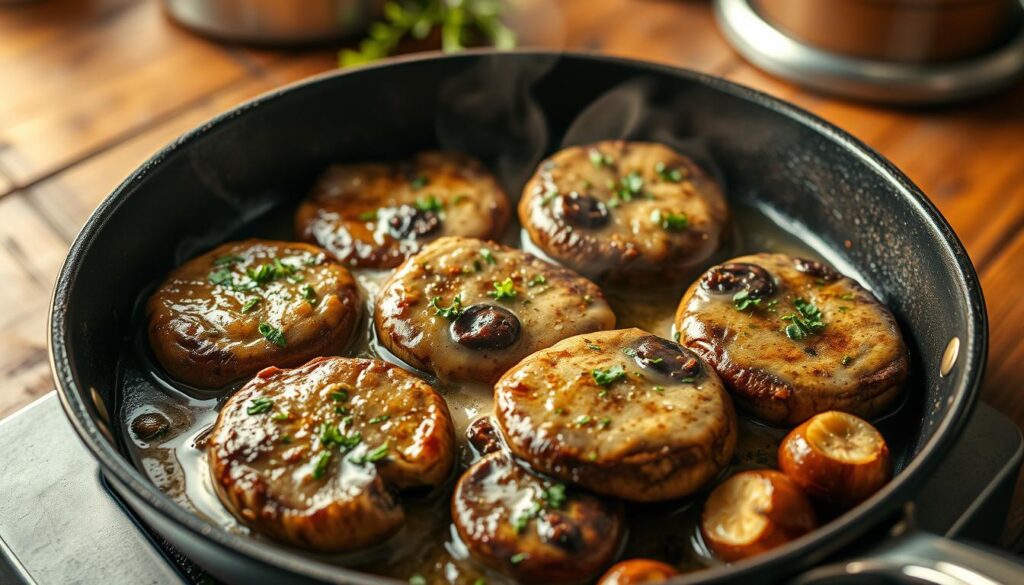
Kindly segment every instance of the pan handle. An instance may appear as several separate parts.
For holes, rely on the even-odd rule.
[[[1019,583],[1024,579],[1024,561],[1006,552],[975,544],[970,544],[915,530],[893,539],[864,557],[812,569],[793,580],[792,585],[888,583],[930,583],[940,585],[991,585]]]

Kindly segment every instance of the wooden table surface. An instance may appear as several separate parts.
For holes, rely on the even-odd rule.
[[[139,163],[176,136],[221,111],[267,90],[336,67],[333,47],[296,53],[223,46],[197,37],[169,23],[156,0],[47,0],[23,6],[0,6],[0,308],[0,418],[53,388],[46,357],[45,320],[53,280],[69,245],[93,208]],[[535,5],[522,18],[521,39],[528,45],[594,51],[661,62],[718,75],[793,102],[851,132],[902,168],[938,205],[965,244],[982,280],[991,322],[991,345],[983,398],[1024,428],[1024,296],[1024,85],[982,101],[944,108],[898,109],[854,103],[807,92],[754,69],[729,48],[715,28],[708,2],[679,0],[525,0]],[[1016,545],[1024,517],[1024,497],[1018,495],[1006,541]]]

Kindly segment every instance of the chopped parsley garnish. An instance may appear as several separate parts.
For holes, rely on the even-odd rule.
[[[417,209],[426,212],[440,212],[444,207],[444,203],[439,198],[432,194],[425,197],[417,198],[415,205]]]
[[[271,419],[275,421],[281,421],[289,419],[290,415],[288,412],[276,412],[271,415]]]
[[[617,364],[605,369],[594,369],[591,374],[598,385],[607,387],[620,380],[625,378],[626,374],[623,365]]]
[[[610,426],[612,422],[612,419],[608,417],[603,417],[597,421],[600,428],[604,429]]]
[[[321,424],[318,434],[321,442],[325,447],[329,447],[333,445],[337,446],[346,452],[354,448],[360,444],[362,439],[360,433],[355,433],[351,435],[345,435],[340,432],[338,426],[326,422]]]
[[[343,402],[348,400],[350,396],[348,390],[344,389],[339,389],[335,390],[332,390],[330,394],[331,399],[337,402]]]
[[[661,210],[657,209],[651,213],[651,220],[663,229],[667,231],[684,231],[688,226],[688,218],[685,213],[675,213],[671,212],[663,213]]]
[[[599,168],[603,166],[610,167],[614,166],[614,160],[610,155],[602,153],[597,148],[591,148],[588,154],[589,159],[594,166]]]
[[[590,423],[593,419],[588,415],[581,415],[576,419],[575,424],[578,426],[584,426]]]
[[[652,386],[652,390],[656,392],[664,392],[665,389],[664,386],[658,385]]]
[[[378,424],[386,421],[389,419],[389,415],[382,415],[369,419],[368,422],[370,424]]]
[[[516,298],[517,294],[513,280],[508,276],[506,279],[500,282],[496,281],[493,282],[494,290],[487,293],[487,295],[497,300],[508,299],[512,299]]]
[[[516,532],[520,533],[524,531],[528,525],[530,520],[538,514],[539,514],[542,508],[537,502],[533,502],[531,506],[512,519],[512,524]]]
[[[567,500],[566,491],[566,485],[562,484],[554,484],[545,490],[541,497],[544,500],[548,507],[555,509],[561,509]]]
[[[322,451],[317,456],[314,462],[314,467],[312,473],[313,478],[318,480],[322,478],[326,472],[327,467],[331,458],[331,451]]]
[[[410,185],[413,190],[417,190],[421,189],[427,185],[429,181],[427,177],[422,175],[420,175],[410,180]]]
[[[631,347],[625,347],[621,349],[622,353],[630,357],[634,357],[638,354],[637,353],[636,349]]]
[[[668,168],[663,161],[659,161],[655,166],[655,170],[659,177],[661,179],[668,182],[677,183],[682,181],[684,175],[682,170],[678,168]]]
[[[261,301],[257,296],[246,301],[241,308],[241,313],[245,314],[249,313],[255,310]]]
[[[842,358],[841,363],[844,367],[852,363],[853,359],[851,356],[847,355]]]
[[[545,276],[538,274],[529,280],[526,284],[530,287],[546,284],[547,280]]]
[[[528,558],[528,553],[522,552],[513,555],[509,558],[509,562],[514,565],[516,565],[522,562]]]
[[[259,397],[252,400],[246,411],[249,415],[265,414],[271,410],[273,406],[273,400],[263,397]]]
[[[223,266],[232,265],[239,262],[243,261],[245,259],[243,257],[236,255],[228,255],[222,256],[214,260],[213,265],[216,266]]]
[[[348,408],[343,406],[335,406],[333,411],[337,414],[345,415],[350,413],[348,412],[350,412]]]
[[[272,264],[262,264],[254,269],[250,269],[246,272],[249,278],[259,284],[263,284],[272,280],[276,277],[276,270]]]
[[[855,296],[853,293],[847,293],[840,296],[840,299],[846,301],[850,301],[854,300]]]
[[[751,297],[748,290],[741,290],[734,295],[733,298],[734,306],[737,311],[743,311],[749,308],[759,306],[763,299]]]
[[[358,219],[362,221],[373,221],[377,219],[377,214],[378,214],[377,210],[370,210],[372,211],[367,211],[359,214]]]
[[[791,339],[796,340],[800,340],[804,339],[810,335],[816,334],[822,330],[825,326],[822,320],[822,315],[819,309],[812,304],[801,298],[794,299],[794,305],[799,313],[783,315],[780,319],[791,322],[784,330],[786,335]]]
[[[594,351],[601,351],[601,347],[599,345],[592,343],[587,343],[586,347]]]
[[[280,347],[286,347],[286,340],[284,335],[281,330],[265,322],[261,322],[258,326],[258,332],[266,339],[272,343]]]
[[[447,307],[440,306],[441,297],[437,296],[430,299],[429,306],[435,309],[435,316],[440,316],[452,321],[457,318],[463,313],[464,309],[462,304],[460,295],[456,295],[451,305]]]
[[[349,459],[354,463],[359,464],[371,463],[379,461],[387,457],[390,448],[389,441],[386,441],[374,449],[360,456],[355,456]]]
[[[208,276],[208,279],[211,284],[228,287],[232,287],[233,281],[232,272],[226,268],[222,268],[218,270],[210,272]]]
[[[312,305],[316,305],[318,298],[318,296],[314,288],[310,285],[306,284],[301,287],[301,293],[304,299]]]
[[[621,178],[615,192],[615,196],[622,202],[629,202],[645,195],[644,188],[644,178],[636,171],[632,171]]]
[[[480,256],[489,264],[495,264],[496,260],[492,252],[489,248],[481,248],[480,252]]]

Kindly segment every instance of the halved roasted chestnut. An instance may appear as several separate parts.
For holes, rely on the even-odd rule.
[[[481,455],[485,455],[500,450],[501,445],[492,421],[491,417],[487,416],[483,416],[473,421],[468,427],[466,432],[468,441],[477,452]]]
[[[869,423],[854,415],[837,411],[828,411],[814,416],[790,432],[780,444],[778,458],[780,469],[804,489],[809,496],[825,505],[841,509],[849,508],[869,497],[892,478],[892,464],[890,452],[882,435]]]
[[[505,308],[486,304],[477,304],[467,308],[450,326],[450,334],[453,340],[469,349],[502,349],[512,345],[520,338],[521,324],[517,317],[511,312]]]
[[[441,219],[435,211],[425,211],[409,205],[402,205],[397,207],[380,209],[377,213],[378,217],[385,225],[389,234],[396,239],[414,239],[429,235],[441,227]]]
[[[770,273],[761,266],[749,263],[726,263],[712,268],[705,273],[701,280],[701,285],[707,290],[718,293],[732,293],[746,290],[751,298],[765,298],[775,293],[775,283]]]
[[[823,263],[813,260],[802,258],[794,258],[795,267],[800,271],[822,279],[828,281],[837,280],[841,275],[831,267]]]
[[[699,359],[691,351],[676,343],[656,336],[652,335],[642,338],[634,347],[635,354],[634,359],[640,367],[648,368],[680,381],[695,378],[700,372],[701,368]]]
[[[594,228],[604,226],[609,221],[609,211],[607,206],[600,200],[590,195],[573,192],[559,197],[556,203],[556,214],[561,217],[570,225],[583,228]]]
[[[810,501],[798,485],[784,474],[773,470],[754,470],[737,473],[715,488],[705,503],[700,524],[701,534],[710,551],[723,561],[732,562],[753,556],[782,545],[814,529],[817,525],[816,515]]]
[[[597,585],[636,585],[663,582],[679,574],[673,567],[665,563],[649,559],[630,559],[616,564],[602,576]]]

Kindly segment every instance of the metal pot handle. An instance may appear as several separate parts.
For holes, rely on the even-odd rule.
[[[913,530],[882,545],[867,556],[820,567],[806,572],[792,581],[792,585],[872,583],[931,583],[941,585],[994,585],[1024,582],[1024,561],[1005,552],[981,545],[970,544],[935,535],[927,532]]]

